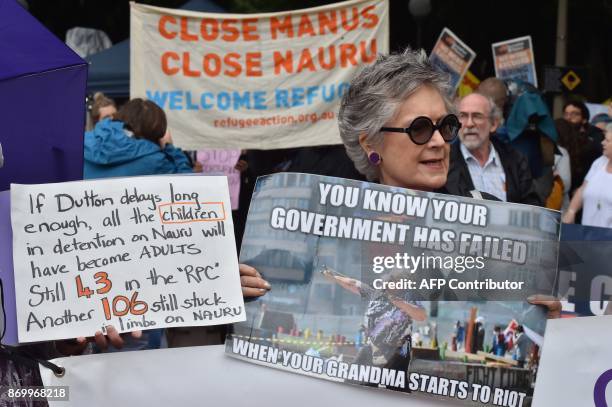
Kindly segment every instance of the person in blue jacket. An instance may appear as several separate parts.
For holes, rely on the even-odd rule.
[[[116,114],[114,120],[105,119],[97,123],[93,130],[85,133],[84,146],[84,179],[130,176],[162,174],[191,173],[192,169],[186,155],[179,149],[172,146],[172,140],[167,128],[167,120],[164,111],[153,102],[137,98],[126,103]]]
[[[84,146],[84,179],[187,173],[193,172],[188,159],[180,149],[174,147],[167,126],[167,120],[164,111],[153,102],[138,98],[129,101],[117,112],[113,119],[107,118],[97,123],[93,130],[85,133]],[[162,330],[150,330],[120,339],[115,329],[111,329],[108,342],[124,350],[153,349],[161,347]],[[107,350],[107,339],[100,333],[96,333],[96,343],[98,350]]]

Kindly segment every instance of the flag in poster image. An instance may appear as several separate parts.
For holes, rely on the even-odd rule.
[[[457,400],[473,405],[528,406],[532,395],[538,361],[534,344],[541,344],[545,328],[545,309],[528,304],[525,299],[534,293],[551,294],[556,280],[560,213],[538,207],[444,195],[337,178],[293,173],[283,173],[259,178],[252,198],[241,251],[241,262],[254,266],[271,285],[270,292],[246,304],[247,322],[235,324],[226,341],[226,354],[253,363],[341,383],[395,390],[404,393],[422,393],[448,401]]]
[[[204,13],[154,7],[131,2],[130,71],[130,97],[144,97],[157,103],[167,114],[175,143],[186,149],[198,150],[204,148],[238,148],[271,149],[340,144],[336,114],[341,99],[355,73],[364,66],[374,64],[378,54],[387,54],[389,47],[389,0],[351,0],[308,9],[260,14],[226,14]]]
[[[520,80],[532,84],[537,88],[538,84],[536,72],[534,55],[531,36],[526,36],[518,38],[491,44],[496,77],[503,80],[510,79]]]
[[[434,66],[450,75],[452,88],[456,90],[474,59],[477,54],[462,41],[448,28],[444,28],[441,33],[431,53],[429,58]]]
[[[51,184],[27,185],[11,184],[11,217],[13,233],[14,275],[19,343],[91,336],[97,331],[105,332],[107,326],[112,325],[121,332],[171,327],[215,325],[243,321],[245,316],[230,208],[230,201],[226,177],[210,176],[150,176]]]

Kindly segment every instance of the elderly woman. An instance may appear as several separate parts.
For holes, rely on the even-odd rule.
[[[357,170],[366,176],[368,180],[391,186],[443,193],[449,166],[450,143],[456,138],[461,123],[453,113],[453,105],[448,96],[451,90],[447,75],[434,69],[423,51],[407,50],[403,53],[380,56],[374,64],[366,67],[352,79],[349,91],[343,96],[338,117],[341,136],[349,156],[353,161]],[[356,358],[361,363],[382,365],[395,368],[406,368],[410,353],[410,328],[413,320],[421,321],[426,319],[426,312],[418,303],[405,298],[390,295],[369,302],[366,316],[368,341],[371,346],[364,346]],[[264,281],[253,268],[241,270],[243,290],[258,290],[249,292],[259,295],[265,294]],[[356,294],[362,294],[364,287],[360,281],[341,275],[325,275],[347,290]],[[557,317],[560,311],[560,303],[544,296],[529,299],[531,303],[544,305],[549,308],[549,317]]]
[[[577,212],[583,208],[582,223],[584,225],[612,228],[612,122],[606,126],[606,132],[604,140],[602,141],[603,153],[601,157],[594,161],[589,170],[582,185],[577,189],[563,218],[563,222],[568,223],[574,223]]]

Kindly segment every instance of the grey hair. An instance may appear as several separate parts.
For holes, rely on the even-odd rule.
[[[375,63],[364,68],[351,81],[349,90],[344,93],[338,114],[339,130],[348,155],[352,160],[357,170],[369,180],[376,180],[379,176],[379,168],[370,163],[366,154],[359,142],[359,137],[365,133],[367,143],[371,145],[380,145],[384,137],[380,130],[390,120],[394,118],[403,102],[423,85],[431,86],[439,91],[449,112],[455,112],[454,107],[450,99],[451,88],[449,75],[436,69],[429,61],[424,50],[413,51],[408,48],[401,53],[394,53],[386,55],[379,55]]]
[[[487,100],[489,107],[489,119],[493,124],[496,120],[499,124],[501,122],[503,117],[501,109],[497,105],[491,96],[477,91],[469,94],[458,100],[457,107],[461,101],[466,97],[472,94],[480,95]]]

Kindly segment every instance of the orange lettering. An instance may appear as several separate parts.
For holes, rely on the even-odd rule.
[[[258,77],[262,76],[261,63],[261,55],[260,51],[255,53],[246,53],[246,77]]]
[[[224,63],[230,67],[235,69],[231,70],[227,69],[224,72],[225,75],[232,77],[237,77],[241,73],[242,69],[240,64],[238,60],[240,58],[240,54],[236,53],[228,53],[224,58]]]
[[[293,62],[292,53],[289,49],[283,57],[280,51],[275,51],[273,55],[274,63],[274,69],[275,75],[279,75],[281,71],[281,67],[284,68],[287,73],[293,73]]]
[[[319,63],[323,69],[330,70],[334,68],[336,64],[335,46],[330,46],[328,47],[329,51],[329,62],[325,62],[325,49],[324,47],[320,47],[318,51],[318,57]]]
[[[352,10],[352,21],[349,25],[348,21],[347,13],[348,9],[344,9],[340,10],[343,28],[347,31],[351,31],[357,28],[357,27],[359,23],[359,18],[358,9],[354,7],[350,10]]]
[[[375,61],[377,56],[377,43],[375,38],[371,40],[370,45],[371,51],[370,55],[367,55],[366,41],[361,41],[360,44],[360,51],[362,62],[366,63],[370,63]]]
[[[166,75],[170,76],[175,74],[179,72],[181,70],[177,67],[169,68],[169,59],[172,59],[179,62],[180,58],[177,53],[168,51],[168,52],[163,53],[161,57],[161,66],[162,70]]]
[[[222,21],[221,28],[224,33],[221,38],[226,41],[231,42],[235,41],[239,38],[240,34],[239,30],[235,25],[238,21],[234,19],[227,19]]]
[[[355,58],[357,51],[355,45],[351,44],[340,44],[340,58],[342,67],[347,67],[349,61],[353,66],[357,66],[357,61]]]
[[[174,39],[178,33],[174,32],[168,31],[166,26],[168,22],[169,23],[176,24],[176,19],[172,16],[165,15],[160,18],[160,19],[158,23],[158,30],[159,32],[164,38],[169,39]]]
[[[255,41],[261,39],[257,31],[257,25],[258,19],[243,19],[242,22],[242,27],[243,37],[244,41]]]
[[[322,12],[318,13],[319,27],[319,35],[325,35],[326,28],[331,33],[337,33],[337,17],[336,10],[331,10],[329,17],[326,13]]]
[[[304,49],[302,52],[299,63],[298,64],[297,71],[298,73],[305,69],[306,68],[312,72],[316,71],[316,69],[314,63],[313,63],[311,54],[309,50],[310,49]]]
[[[363,28],[367,28],[368,29],[373,28],[377,25],[379,21],[379,16],[375,13],[370,13],[370,11],[375,10],[375,5],[371,5],[361,10],[361,15],[365,20],[369,20],[369,22],[364,22],[362,25]]]
[[[197,77],[201,76],[200,71],[195,71],[190,69],[190,53],[188,52],[183,52],[183,74],[187,77]]]
[[[293,28],[292,24],[291,15],[287,15],[281,22],[278,18],[274,17],[270,17],[270,28],[272,39],[277,39],[278,36],[277,31],[285,33],[289,39],[293,37]]]
[[[207,19],[202,19],[200,26],[200,30],[202,38],[207,41],[212,41],[217,39],[219,31],[218,23],[217,20],[211,19],[205,18]],[[210,34],[207,27],[207,26],[210,26]]]
[[[196,41],[198,40],[198,36],[193,34],[188,33],[188,21],[187,17],[181,17],[180,23],[181,29],[180,36],[181,40],[188,41]]]
[[[207,76],[214,77],[220,73],[221,69],[221,61],[219,56],[215,54],[205,54],[203,61],[203,69]],[[213,62],[215,66],[212,67]]]
[[[308,34],[312,36],[316,35],[312,24],[308,15],[304,14],[301,18],[299,24],[297,37],[301,37],[306,34]]]

